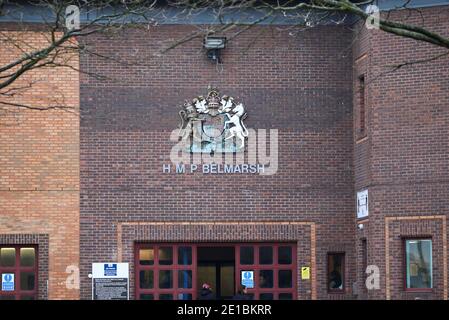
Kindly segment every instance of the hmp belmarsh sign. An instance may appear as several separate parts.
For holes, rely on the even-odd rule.
[[[228,164],[217,164],[214,163],[210,164],[204,164],[200,165],[192,164],[178,164],[174,165],[170,164],[164,164],[162,169],[164,173],[171,173],[173,172],[178,174],[189,173],[201,172],[205,174],[260,174],[265,172],[265,166],[260,164],[242,164],[238,165]]]

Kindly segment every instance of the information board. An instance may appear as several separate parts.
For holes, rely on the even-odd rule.
[[[129,263],[124,263],[108,262],[106,263],[92,263],[92,300],[129,300]]]

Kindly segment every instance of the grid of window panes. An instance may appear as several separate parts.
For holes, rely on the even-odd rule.
[[[409,239],[405,240],[406,284],[406,289],[411,290],[428,290],[432,289],[433,285],[432,262],[432,241],[429,239]]]
[[[196,280],[194,269],[196,258],[196,253],[192,246],[186,245],[176,245],[168,244],[152,245],[140,244],[136,246],[136,298],[142,300],[192,300],[194,297],[194,284]]]
[[[33,300],[37,298],[37,246],[27,246],[5,245],[0,247],[0,270],[2,286],[0,292],[0,300]]]
[[[297,280],[296,263],[296,246],[289,244],[243,244],[236,247],[236,254],[238,277],[238,281],[241,282],[242,271],[254,271],[254,288],[248,288],[248,292],[255,300],[289,300],[296,299],[297,294],[296,285]]]

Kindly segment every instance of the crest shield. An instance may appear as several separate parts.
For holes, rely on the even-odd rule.
[[[246,137],[248,136],[248,132],[243,122],[246,116],[246,112],[242,103],[236,104],[232,97],[224,96],[220,98],[218,90],[211,89],[206,98],[199,96],[190,101],[186,101],[183,109],[179,113],[182,119],[180,136],[181,140],[185,142],[186,148],[189,152],[201,152],[205,153],[220,152],[236,152],[244,150]],[[228,140],[235,137],[235,139]]]

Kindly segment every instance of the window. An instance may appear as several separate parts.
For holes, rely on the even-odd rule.
[[[365,77],[366,76],[362,75],[358,77],[358,91],[358,105],[359,111],[357,125],[357,135],[358,139],[360,139],[366,136],[366,117],[365,84]]]
[[[178,245],[163,245],[137,244],[136,247],[136,298],[143,300],[171,300],[176,299],[191,300],[193,296],[194,288],[193,284],[195,280],[194,275],[195,261],[193,253],[192,246]]]
[[[254,263],[254,248],[252,247],[246,246],[242,246],[240,249],[240,264],[245,265],[250,265]]]
[[[345,268],[344,269],[345,253],[328,253],[328,274],[327,278],[328,280],[328,292],[344,292],[345,287],[344,286],[344,280]]]
[[[278,263],[281,264],[287,264],[287,265],[292,263],[292,247],[290,246],[280,246],[278,249]]]
[[[192,248],[190,247],[178,247],[178,264],[181,265],[191,265],[192,263]]]
[[[173,252],[172,247],[160,247],[159,250],[159,254],[158,256],[160,265],[172,265],[173,259]]]
[[[0,247],[0,269],[1,279],[5,277],[10,280],[10,285],[6,286],[4,290],[0,290],[0,300],[30,300],[37,298],[37,246],[24,246],[8,245]]]
[[[429,239],[407,239],[405,242],[405,264],[406,268],[405,272],[406,276],[406,289],[416,290],[431,289],[433,285],[432,268],[432,241]]]
[[[260,270],[259,273],[259,284],[260,288],[273,288],[273,270]]]
[[[248,289],[248,294],[252,295],[256,300],[289,300],[296,299],[296,283],[297,279],[296,262],[296,246],[292,244],[277,244],[266,243],[262,244],[245,244],[236,246],[236,252],[238,259],[236,267],[237,281],[241,284],[242,271],[254,271],[254,288]]]
[[[154,252],[153,248],[147,248],[139,250],[140,264],[143,265],[153,265],[154,263]]]

